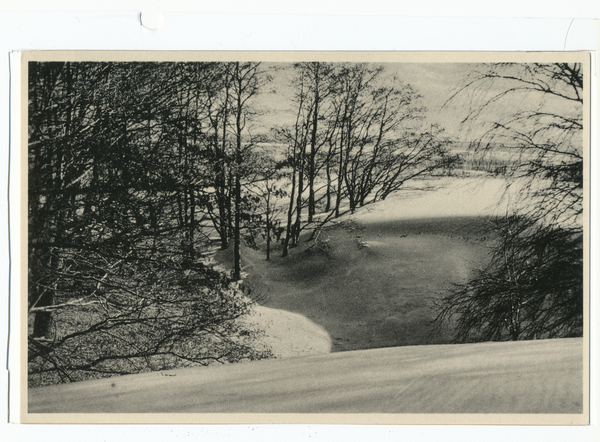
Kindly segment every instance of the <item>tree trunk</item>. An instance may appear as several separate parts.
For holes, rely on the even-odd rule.
[[[341,141],[340,145],[339,160],[338,170],[337,185],[337,190],[335,208],[335,216],[336,218],[340,216],[340,209],[342,193],[344,169],[344,153],[343,144]]]
[[[292,234],[292,224],[294,203],[295,199],[296,181],[296,167],[295,148],[294,146],[293,158],[292,181],[291,186],[290,199],[287,216],[286,236],[284,240],[283,248],[282,257],[286,257],[288,254],[289,244],[290,238]]]
[[[195,233],[196,224],[195,226],[195,206],[196,208],[194,188],[189,190],[190,202],[190,212],[189,235],[189,258],[192,263],[195,258],[195,251],[194,247]]]
[[[331,208],[331,196],[333,191],[332,187],[331,168],[331,163],[330,159],[333,157],[331,153],[331,146],[330,150],[326,164],[326,182],[327,180],[326,189],[326,203],[325,212],[329,212]]]
[[[228,113],[229,109],[228,105],[229,99],[229,79],[226,79],[225,86],[225,91],[224,110],[222,132],[221,149],[218,160],[220,165],[218,184],[220,186],[219,205],[219,212],[221,227],[220,238],[221,236],[221,247],[223,250],[227,249],[231,228],[231,197],[229,189],[232,188],[227,186],[227,164],[226,160],[227,156],[226,152],[227,142],[226,144]]]
[[[235,280],[241,280],[241,256],[240,249],[241,245],[240,230],[240,213],[241,191],[241,186],[239,173],[236,173],[235,184],[235,197],[234,220],[234,274],[233,276]]]
[[[298,169],[298,191],[296,207],[296,220],[294,226],[292,237],[292,245],[297,245],[299,241],[299,237],[301,228],[302,204],[302,196],[304,184],[303,176],[304,178],[305,158],[305,146],[301,146],[299,154],[300,156],[300,166]]]
[[[319,102],[320,98],[319,93],[319,70],[317,64],[315,79],[315,86],[314,109],[312,123],[311,141],[310,143],[311,149],[309,158],[308,173],[309,188],[308,211],[308,222],[310,223],[313,221],[313,217],[315,213],[315,199],[314,190],[315,168],[316,151],[318,122]]]
[[[236,75],[235,79],[238,84],[236,115],[236,141],[235,164],[235,192],[234,199],[235,203],[234,212],[234,272],[233,276],[235,280],[241,280],[241,255],[240,251],[241,245],[240,219],[241,199],[241,177],[242,157],[241,153],[242,111],[242,97],[241,99],[242,90],[241,79],[239,73],[239,63],[236,63]]]
[[[270,197],[269,188],[267,182],[267,186],[266,209],[266,261],[270,260],[270,254],[271,234],[271,230],[270,207]]]

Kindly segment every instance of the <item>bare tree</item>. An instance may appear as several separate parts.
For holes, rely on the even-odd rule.
[[[494,222],[497,241],[489,266],[442,301],[437,323],[447,320],[456,324],[455,337],[458,341],[477,340],[527,339],[551,337],[581,336],[583,332],[583,192],[584,185],[583,144],[583,72],[581,64],[555,63],[551,64],[497,64],[484,66],[481,72],[469,78],[452,99],[456,100],[466,96],[480,100],[464,120],[465,127],[478,135],[471,148],[479,152],[509,154],[513,164],[506,169],[507,187],[518,195],[518,200],[507,216]]]
[[[234,168],[234,264],[233,277],[237,280],[241,279],[241,255],[240,251],[241,241],[241,211],[243,168],[243,157],[244,151],[252,148],[253,142],[252,138],[244,143],[244,134],[248,129],[247,124],[252,115],[248,102],[257,94],[264,79],[259,70],[260,63],[244,63],[234,62],[232,69],[232,79],[231,98],[233,103],[232,116],[234,120],[232,129],[235,142]]]
[[[197,88],[199,81],[208,81],[201,71],[210,67],[203,64],[147,63],[29,63],[29,255],[29,367],[31,386],[214,361],[231,361],[268,355],[249,346],[252,337],[236,320],[247,311],[250,304],[236,284],[197,261],[194,252],[207,199],[204,191],[211,181],[210,155],[203,131],[206,112],[204,96]]]
[[[293,127],[277,130],[278,137],[288,144],[291,185],[286,236],[284,242],[284,257],[288,252],[288,247],[298,243],[301,230],[313,222],[319,199],[325,198],[324,212],[332,210],[335,217],[340,217],[342,203],[347,199],[351,210],[386,197],[401,188],[405,182],[440,169],[449,169],[459,159],[448,152],[448,141],[442,135],[442,130],[436,127],[423,128],[420,124],[425,111],[419,103],[419,96],[410,85],[402,84],[397,77],[385,74],[384,67],[361,63],[328,64],[320,63],[302,63],[295,66],[296,76],[292,84],[295,91],[296,118]],[[304,207],[308,207],[307,224],[302,220]],[[325,183],[321,190],[314,183],[324,178]]]

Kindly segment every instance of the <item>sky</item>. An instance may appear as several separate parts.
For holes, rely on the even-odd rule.
[[[456,134],[459,129],[459,123],[466,115],[467,109],[461,109],[459,100],[446,103],[457,88],[475,66],[462,63],[395,63],[390,65],[391,70],[397,71],[400,78],[415,88],[422,97],[423,104],[428,109],[427,116],[431,121],[436,122],[445,127],[448,134],[452,136]]]
[[[446,134],[451,137],[457,137],[460,128],[459,123],[466,115],[467,110],[461,107],[461,103],[457,100],[446,103],[458,86],[476,65],[461,63],[384,63],[385,71],[390,74],[397,74],[400,80],[411,85],[422,96],[421,102],[427,109],[426,117],[428,122],[437,123],[446,128]],[[265,113],[261,118],[261,126],[271,127],[280,124],[293,122],[293,111],[290,100],[292,95],[292,90],[288,85],[293,75],[291,69],[271,70],[274,64],[264,64],[266,68],[274,78],[261,94],[255,103]],[[277,66],[292,65],[287,63],[278,63]]]

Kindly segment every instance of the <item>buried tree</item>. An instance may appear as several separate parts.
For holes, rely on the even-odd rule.
[[[487,65],[482,72],[470,78],[453,97],[479,98],[483,103],[471,111],[464,122],[470,130],[482,129],[471,148],[485,153],[510,155],[512,165],[506,171],[507,186],[510,193],[518,196],[515,205],[505,217],[492,222],[497,239],[489,265],[442,300],[436,322],[439,328],[446,320],[455,325],[455,341],[513,340],[579,336],[583,335],[583,237],[583,191],[584,187],[583,140],[583,69],[581,64],[509,64]]]

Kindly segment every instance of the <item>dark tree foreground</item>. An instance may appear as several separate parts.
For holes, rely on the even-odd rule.
[[[443,300],[437,320],[438,326],[448,319],[455,327],[455,340],[460,341],[510,340],[583,336],[583,194],[584,184],[583,125],[583,73],[581,64],[556,63],[552,64],[494,64],[470,78],[451,100],[466,99],[475,104],[463,123],[466,130],[480,134],[470,149],[485,154],[501,153],[510,157],[510,165],[502,172],[506,175],[508,192],[517,199],[506,216],[493,222],[497,243],[491,254],[491,262],[482,271]]]
[[[29,360],[30,384],[35,385],[190,365],[258,358],[269,355],[252,347],[253,336],[239,326],[237,319],[246,314],[251,303],[226,275],[206,267],[197,259],[196,252],[207,246],[205,227],[217,213],[216,226],[234,235],[230,220],[232,187],[223,182],[239,182],[240,171],[233,166],[239,161],[240,143],[229,145],[231,128],[241,132],[240,113],[234,114],[238,122],[228,120],[227,102],[215,109],[215,96],[227,95],[228,86],[235,101],[230,103],[234,111],[241,107],[239,89],[223,80],[222,70],[237,73],[235,65],[200,63],[29,63]]]

